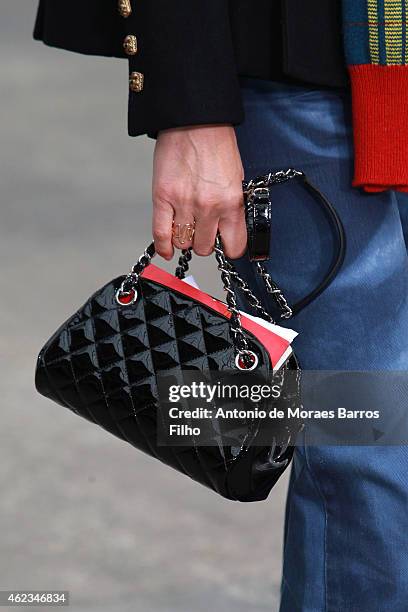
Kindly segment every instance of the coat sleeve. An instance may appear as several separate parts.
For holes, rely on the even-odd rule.
[[[160,130],[176,127],[205,124],[239,124],[244,117],[232,39],[227,0],[131,0],[133,15],[125,20],[128,34],[137,38],[137,52],[129,57],[129,72],[130,82],[139,75],[138,87],[129,90],[128,131],[131,136],[146,134],[154,137]]]

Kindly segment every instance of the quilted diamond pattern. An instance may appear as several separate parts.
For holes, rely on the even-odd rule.
[[[256,473],[257,462],[264,464],[270,448],[251,448],[234,455],[231,448],[191,446],[170,448],[156,444],[157,419],[160,410],[156,377],[157,371],[176,372],[182,367],[201,371],[230,369],[234,367],[234,353],[227,319],[216,312],[189,298],[153,281],[141,278],[139,282],[139,297],[135,304],[128,306],[119,306],[114,297],[123,277],[109,283],[90,298],[81,309],[60,327],[45,345],[39,356],[36,374],[36,386],[40,393],[102,427],[111,433],[216,491],[225,497],[250,501],[265,498],[284,469],[273,466],[264,472],[261,479]],[[260,357],[260,369],[267,380],[271,373],[269,357],[258,341],[253,337],[251,346]],[[286,455],[289,461],[292,451],[289,447]]]

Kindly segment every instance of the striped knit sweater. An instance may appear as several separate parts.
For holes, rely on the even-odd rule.
[[[355,162],[354,186],[362,187],[367,191],[381,191],[390,189],[408,192],[408,0],[343,0],[343,21],[346,58],[351,79],[353,107]]]

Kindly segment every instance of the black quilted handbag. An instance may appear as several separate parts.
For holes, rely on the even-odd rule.
[[[300,425],[297,421],[278,428],[267,443],[256,442],[261,423],[255,419],[247,419],[243,425],[246,434],[237,441],[227,436],[216,445],[199,445],[192,435],[189,444],[173,446],[157,444],[157,429],[161,416],[158,386],[158,373],[177,373],[184,368],[204,374],[208,372],[239,371],[250,376],[255,372],[266,383],[272,381],[276,350],[280,349],[278,335],[274,340],[251,320],[241,316],[237,306],[235,288],[239,290],[259,316],[271,323],[273,319],[224,255],[219,235],[215,245],[215,253],[226,295],[226,305],[182,281],[192,255],[190,250],[182,251],[175,277],[150,263],[155,251],[152,242],[127,275],[111,281],[91,296],[84,305],[55,332],[40,352],[36,372],[36,387],[40,393],[108,431],[229,499],[243,501],[264,500],[289,463],[293,453],[293,441]],[[293,407],[301,405],[299,384],[285,388],[285,373],[292,371],[298,384],[300,369],[293,351],[279,370],[282,389],[280,401]],[[281,306],[288,303],[260,264],[258,271],[265,282],[267,289]],[[268,175],[269,187],[275,182],[272,175]],[[252,198],[258,197],[255,192],[248,195]]]

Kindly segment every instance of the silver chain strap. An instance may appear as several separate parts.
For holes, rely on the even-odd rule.
[[[248,302],[260,315],[263,318],[269,322],[275,324],[275,320],[273,318],[264,308],[261,302],[251,290],[246,282],[238,273],[228,261],[226,261],[230,274],[238,288],[243,292]]]
[[[256,267],[257,272],[262,278],[264,282],[267,292],[272,295],[274,299],[281,311],[281,315],[280,315],[282,319],[287,319],[291,318],[293,314],[292,310],[288,304],[287,300],[282,291],[276,284],[271,277],[264,267],[260,262],[257,262]]]
[[[136,301],[137,297],[137,286],[140,274],[150,263],[155,254],[154,243],[151,243],[145,250],[143,253],[133,265],[130,271],[121,284],[115,295],[117,301],[121,306],[130,304]]]
[[[273,172],[257,177],[251,180],[247,183],[243,183],[244,194],[249,198],[253,197],[253,193],[255,189],[268,189],[270,185],[287,182],[287,181],[304,175],[304,173],[292,168],[288,168],[290,169]]]
[[[215,241],[214,250],[222,280],[224,289],[226,293],[226,301],[228,309],[231,315],[230,324],[230,329],[234,339],[234,344],[244,361],[244,365],[251,365],[249,356],[250,352],[248,346],[248,342],[242,327],[241,315],[237,305],[236,296],[232,284],[232,278],[229,267],[222,248],[220,236],[218,234]]]
[[[271,294],[280,309],[282,319],[290,319],[293,313],[282,291],[259,261],[256,266],[256,270],[263,280],[265,285],[266,291]],[[266,311],[261,302],[252,291],[247,283],[226,259],[225,264],[235,284],[244,294],[249,304],[256,309],[260,316],[271,323],[275,323],[273,317]],[[176,270],[176,276],[182,279],[189,268],[189,263],[192,258],[192,253],[191,248],[182,251]]]
[[[296,178],[304,176],[303,172],[290,168],[289,169],[270,173],[255,178],[248,182],[243,184],[244,193],[247,198],[247,205],[253,206],[255,197],[262,195],[269,196],[269,188],[271,185],[283,183]],[[292,317],[293,313],[283,292],[273,280],[263,265],[258,261],[256,265],[256,270],[263,280],[267,292],[272,296],[281,312],[281,319],[288,319]]]
[[[214,249],[226,296],[227,307],[231,317],[229,322],[235,348],[237,352],[236,364],[240,369],[253,370],[258,364],[258,356],[250,350],[248,346],[248,342],[242,327],[240,312],[238,308],[235,294],[232,283],[231,267],[224,256],[220,235],[216,237]],[[115,295],[117,301],[119,305],[124,306],[129,305],[135,302],[137,298],[137,286],[139,279],[141,273],[151,261],[155,254],[154,244],[152,242],[132,267],[130,271],[121,284]],[[178,277],[183,278],[185,272],[188,268],[188,262],[191,258],[191,253],[183,252],[179,260]]]
[[[180,256],[178,260],[178,265],[175,271],[175,275],[180,279],[184,278],[186,273],[189,269],[189,263],[192,258],[192,247],[182,250]]]
[[[233,267],[228,260],[224,256],[223,266],[227,269],[235,284],[244,294],[248,302],[260,315],[264,319],[271,323],[275,323],[273,318],[264,308],[261,302],[258,298],[252,291],[247,283]],[[185,274],[189,269],[189,263],[192,258],[192,249],[190,248],[182,251],[182,253],[179,258],[178,265],[176,269],[176,276],[181,279],[185,278]]]

